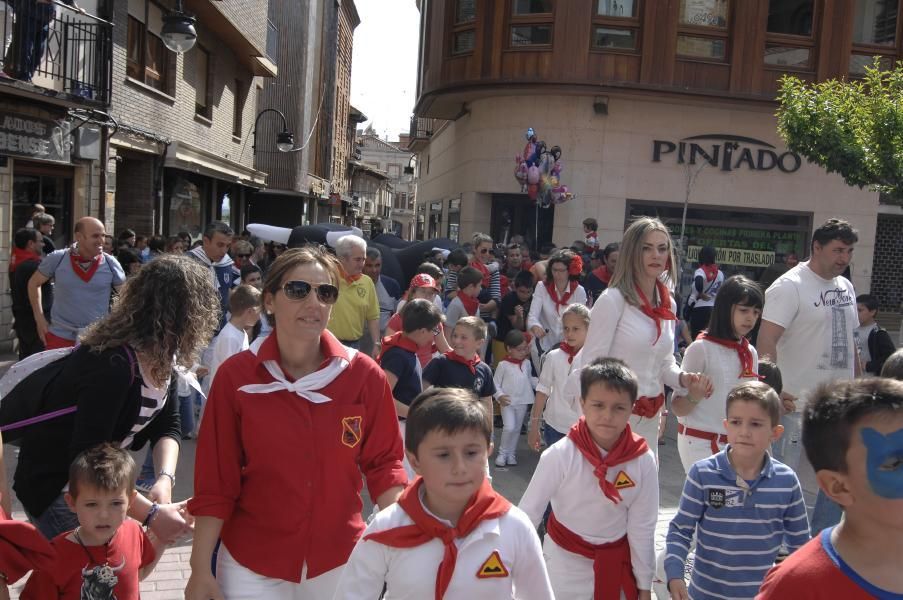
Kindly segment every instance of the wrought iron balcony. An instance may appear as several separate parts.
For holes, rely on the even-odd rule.
[[[0,3],[0,65],[3,73],[0,77],[0,83],[15,86],[23,90],[61,97],[77,103],[105,106],[110,104],[112,59],[112,23],[74,9],[60,2],[40,3],[33,0],[8,0]]]

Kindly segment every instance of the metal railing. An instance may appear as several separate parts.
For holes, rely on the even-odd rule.
[[[433,132],[434,119],[412,116],[410,123],[410,138],[415,139],[420,138],[427,139],[432,136]]]
[[[0,3],[0,64],[6,77],[104,105],[109,105],[112,75],[112,23],[72,8],[59,2],[39,3],[34,0],[8,0]]]

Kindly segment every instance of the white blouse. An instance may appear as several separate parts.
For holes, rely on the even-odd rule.
[[[539,341],[540,347],[544,352],[559,345],[562,340],[561,314],[570,304],[587,304],[587,295],[584,288],[579,283],[565,306],[557,305],[547,291],[544,282],[538,282],[534,291],[527,322],[528,332],[533,326],[538,326],[546,331],[546,335]]]

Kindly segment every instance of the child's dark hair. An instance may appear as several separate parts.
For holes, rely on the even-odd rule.
[[[592,231],[597,231],[598,227],[598,221],[594,218],[587,218],[583,220],[582,224],[586,227]]]
[[[703,246],[700,250],[698,256],[698,263],[701,265],[709,265],[715,263],[717,254],[716,249],[712,246]]]
[[[458,319],[454,327],[464,327],[470,329],[474,335],[475,339],[481,341],[486,339],[488,333],[486,324],[479,316],[468,316]]]
[[[586,398],[592,385],[601,384],[610,390],[629,394],[631,405],[636,402],[638,394],[638,385],[637,378],[624,361],[616,358],[602,357],[593,361],[582,369],[580,375],[581,397]]]
[[[850,381],[840,381],[819,386],[809,399],[803,413],[802,441],[807,456],[815,471],[826,469],[845,473],[848,468],[846,457],[855,425],[865,417],[881,413],[898,413],[903,410],[903,382],[882,378],[863,378]]]
[[[468,266],[468,260],[467,253],[463,249],[459,248],[451,251],[445,261],[447,265],[462,267]]]
[[[713,337],[726,340],[737,340],[733,325],[733,306],[737,304],[762,309],[764,304],[764,294],[759,284],[741,275],[734,275],[724,281],[716,296],[708,328],[707,333]]]
[[[249,262],[242,266],[240,272],[241,280],[243,281],[250,275],[254,273],[258,273],[263,275],[261,268],[259,266]]]
[[[812,248],[816,242],[821,246],[825,246],[834,240],[839,240],[845,244],[852,245],[858,242],[858,234],[851,224],[842,220],[833,218],[828,220],[819,227],[813,232],[812,243]]]
[[[772,428],[780,424],[782,403],[778,394],[773,387],[761,381],[753,380],[736,385],[728,394],[726,400],[726,416],[729,412],[731,405],[739,401],[753,402],[768,413]]]
[[[236,287],[231,293],[229,297],[229,307],[230,311],[233,316],[239,315],[251,308],[260,307],[262,302],[261,298],[262,296],[261,291],[254,287],[246,284],[243,284]]]
[[[424,262],[418,266],[415,274],[427,274],[434,278],[437,282],[443,277],[443,272],[441,268],[435,264],[431,262]]]
[[[116,492],[124,490],[129,493],[134,490],[137,477],[137,466],[130,454],[126,451],[110,443],[104,443],[81,452],[70,465],[69,474],[69,493],[73,498],[77,498],[80,486],[90,486],[108,492]]]
[[[524,287],[532,289],[534,288],[535,282],[534,277],[532,273],[528,271],[521,271],[517,273],[514,279],[514,288]]]
[[[421,442],[430,432],[439,430],[449,435],[468,430],[477,430],[485,439],[488,447],[491,442],[492,428],[489,415],[484,405],[471,390],[460,388],[444,388],[434,387],[416,396],[410,405],[406,422],[405,441],[405,449],[417,456]]]
[[[885,362],[882,368],[880,375],[883,378],[895,379],[903,381],[903,348],[894,352]]]
[[[526,337],[522,331],[515,329],[513,329],[507,333],[504,340],[504,345],[508,348],[515,348],[522,345],[526,341]]]
[[[762,381],[774,389],[779,396],[783,390],[782,374],[776,363],[766,359],[760,359],[758,365],[758,373]]]
[[[473,267],[466,266],[459,271],[457,277],[457,283],[458,289],[462,290],[470,285],[481,284],[483,277],[482,273]]]
[[[402,328],[405,333],[412,333],[420,329],[427,329],[431,330],[437,326],[442,320],[442,313],[435,303],[424,299],[414,299],[407,302],[401,310]]]
[[[878,299],[874,296],[870,294],[860,294],[856,299],[857,304],[863,304],[868,311],[878,311],[879,307],[879,303]]]

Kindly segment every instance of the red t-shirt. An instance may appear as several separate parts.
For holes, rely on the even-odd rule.
[[[822,600],[826,598],[834,598],[846,600],[903,600],[903,594],[894,594],[880,589],[870,584],[849,567],[836,552],[830,539],[833,527],[825,530],[791,555],[780,564],[771,569],[766,577],[755,600]]]
[[[127,518],[114,535],[105,551],[105,546],[87,546],[83,548],[79,543],[66,539],[70,532],[58,535],[51,542],[57,552],[56,564],[52,571],[35,571],[29,578],[20,596],[21,600],[81,600],[85,598],[106,598],[113,597],[119,600],[139,600],[139,569],[153,562],[156,553],[151,541],[136,521]],[[92,555],[89,562],[87,554]]]
[[[364,476],[373,500],[392,487],[406,485],[407,479],[402,463],[403,447],[392,395],[384,372],[371,358],[357,351],[351,359],[348,350],[328,330],[321,333],[320,350],[325,359],[317,371],[294,383],[315,382],[316,402],[284,388],[266,367],[279,364],[278,331],[274,329],[255,354],[249,349],[225,360],[210,390],[196,450],[194,496],[187,505],[193,516],[210,516],[225,520],[220,538],[238,563],[260,575],[299,583],[304,563],[310,579],[344,564],[363,530],[361,490]],[[348,365],[336,374],[337,365]]]
[[[434,342],[428,346],[419,346],[416,354],[420,364],[421,368],[425,367],[433,357],[438,350]],[[400,313],[395,313],[388,322],[387,327],[395,331],[402,331],[403,327]],[[446,331],[444,325],[439,325],[442,327],[443,333]]]

